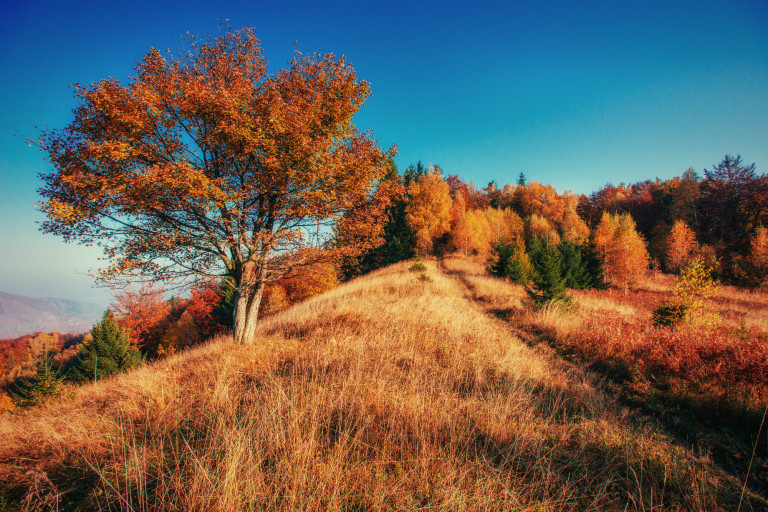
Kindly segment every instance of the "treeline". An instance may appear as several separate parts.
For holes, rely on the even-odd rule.
[[[720,279],[737,285],[755,287],[765,284],[768,277],[768,237],[765,229],[768,225],[768,175],[757,173],[755,164],[745,164],[740,155],[734,156],[726,155],[722,161],[699,175],[692,169],[686,170],[681,176],[668,180],[649,180],[629,185],[607,185],[595,193],[579,198],[578,213],[592,228],[599,222],[603,213],[629,213],[636,221],[638,230],[648,242],[648,251],[654,263],[661,268],[670,272],[676,272],[693,251],[701,253]]]
[[[515,184],[498,187],[494,181],[481,190],[455,175],[444,176],[439,166],[425,167],[421,162],[410,166],[401,176],[390,160],[389,185],[398,195],[389,210],[383,244],[359,258],[346,261],[342,268],[342,278],[347,279],[379,267],[419,255],[455,252],[464,256],[475,255],[490,259],[493,273],[507,276],[515,282],[532,286],[533,295],[541,296],[543,275],[559,282],[554,287],[595,287],[607,282],[628,288],[647,266],[648,257],[642,237],[637,233],[633,219],[628,215],[605,215],[593,231],[578,213],[580,198],[569,191],[559,195],[553,186],[527,180],[522,173]]]
[[[515,184],[498,185],[492,181],[482,190],[454,175],[444,175],[439,166],[410,165],[401,176],[392,160],[386,180],[397,197],[388,211],[383,244],[360,257],[345,262],[341,269],[341,279],[347,279],[380,267],[418,255],[439,254],[454,251],[462,255],[499,256],[499,244],[517,244],[518,251],[529,251],[532,240],[539,239],[556,248],[564,238],[585,254],[596,254],[604,282],[627,289],[646,268],[676,272],[700,254],[718,278],[737,285],[754,287],[764,285],[768,278],[768,176],[756,174],[755,164],[745,165],[740,158],[727,156],[701,178],[691,169],[670,180],[647,181],[632,185],[607,186],[588,196],[577,196],[568,191],[559,195],[552,186],[528,181],[522,173]]]

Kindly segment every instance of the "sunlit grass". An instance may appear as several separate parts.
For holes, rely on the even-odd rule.
[[[226,337],[106,381],[69,390],[68,396],[36,409],[0,416],[0,479],[5,499],[39,508],[57,503],[116,510],[559,510],[716,510],[732,503],[739,484],[713,467],[707,458],[690,453],[649,424],[637,422],[603,392],[596,378],[517,338],[513,324],[488,309],[505,307],[514,315],[524,315],[522,288],[484,275],[480,264],[450,259],[445,274],[434,261],[424,261],[430,281],[421,281],[405,262],[358,279],[263,320],[254,346],[235,345]],[[581,317],[547,310],[532,319],[564,335],[580,328]]]

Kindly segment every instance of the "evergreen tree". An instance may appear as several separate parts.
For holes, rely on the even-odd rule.
[[[521,172],[518,178],[517,183],[518,186],[526,186],[527,184],[525,173]]]
[[[407,221],[407,214],[408,198],[402,193],[398,199],[393,200],[387,211],[387,221],[384,227],[383,244],[355,258],[349,258],[342,262],[340,272],[343,280],[348,280],[354,277],[368,273],[378,268],[414,257],[416,253],[416,234]],[[415,168],[412,164],[407,170],[404,178],[400,177],[394,159],[390,157],[388,164],[388,171],[384,179],[399,184],[405,190],[404,181],[410,183],[427,173],[420,161]]]
[[[533,238],[528,249],[528,253],[532,266],[531,283],[526,287],[526,291],[537,309],[553,301],[569,301],[570,297],[566,294],[566,281],[562,269],[562,257],[555,246],[538,238]]]
[[[514,256],[515,248],[514,244],[502,240],[492,248],[492,255],[489,261],[490,265],[486,269],[490,274],[499,277],[507,277],[510,263]]]
[[[124,370],[132,368],[140,364],[144,358],[137,348],[131,345],[128,333],[118,325],[111,311],[107,309],[101,321],[95,324],[91,332],[91,339],[85,342],[74,365],[73,372],[76,380],[85,381],[107,377]]]
[[[63,380],[56,370],[52,367],[51,352],[46,352],[42,360],[38,366],[36,374],[33,377],[22,380],[18,385],[17,389],[12,395],[15,403],[20,407],[27,407],[39,405],[44,402],[47,398],[58,396],[60,393]]]
[[[604,289],[607,287],[603,277],[603,265],[601,260],[597,253],[596,249],[592,243],[585,243],[581,248],[581,259],[582,265],[589,277],[589,285],[585,288],[600,289]]]
[[[565,287],[573,289],[583,289],[590,288],[592,283],[592,279],[587,268],[582,260],[582,248],[574,243],[569,239],[563,237],[557,247],[562,259],[561,269],[565,282]]]
[[[219,324],[229,329],[233,329],[233,315],[236,295],[235,290],[228,282],[223,281],[219,287],[217,292],[220,298],[219,302],[212,311],[212,315]]]

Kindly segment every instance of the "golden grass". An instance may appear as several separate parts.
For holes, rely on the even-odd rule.
[[[707,458],[694,456],[649,425],[638,424],[604,394],[591,377],[516,338],[508,323],[486,313],[486,308],[469,299],[465,281],[473,283],[494,301],[516,305],[522,297],[519,289],[506,290],[463,262],[446,262],[452,274],[444,274],[433,261],[425,261],[431,281],[420,281],[404,262],[356,280],[263,320],[254,345],[240,346],[224,338],[103,382],[71,389],[68,396],[36,409],[0,416],[0,491],[18,508],[36,509],[66,505],[114,510],[539,510],[717,510],[738,499],[736,484],[713,468]]]

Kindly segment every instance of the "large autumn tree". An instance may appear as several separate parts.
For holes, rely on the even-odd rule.
[[[137,64],[136,72],[126,84],[112,78],[74,89],[78,102],[72,122],[62,130],[43,131],[38,142],[54,169],[43,177],[41,210],[48,216],[41,229],[81,243],[100,243],[111,263],[96,275],[107,282],[140,279],[189,281],[194,276],[226,279],[235,290],[234,337],[239,343],[253,340],[264,285],[300,265],[347,256],[379,242],[386,196],[376,185],[385,171],[385,155],[370,134],[358,131],[351,120],[371,92],[367,83],[357,80],[353,67],[333,54],[296,55],[287,68],[269,74],[259,41],[250,29],[226,32],[215,38],[189,38],[183,54],[163,54],[154,48]],[[332,231],[344,219],[345,246],[330,240]]]

